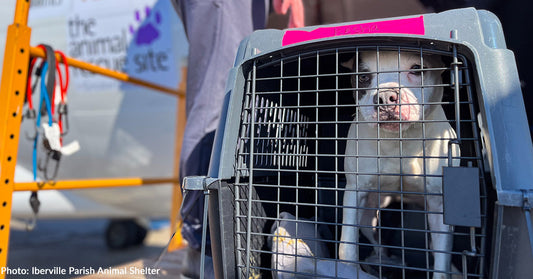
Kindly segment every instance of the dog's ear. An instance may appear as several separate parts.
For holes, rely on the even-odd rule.
[[[357,85],[357,74],[353,74],[351,75],[350,76],[350,82],[351,86],[354,90],[353,91],[353,97],[356,102],[360,99],[362,98],[363,94],[364,93],[358,94],[358,92],[363,92],[365,91],[354,89]],[[353,73],[355,71],[356,67],[355,62],[356,64],[356,56],[350,56],[352,57],[348,60],[340,63],[341,67],[342,67],[348,70]]]
[[[424,61],[425,67],[430,68],[444,68],[445,66],[441,55],[431,54],[427,55],[424,55]],[[438,72],[441,74],[444,72],[444,69]]]
[[[349,60],[340,63],[341,66],[348,69],[348,70],[353,71],[355,68],[355,56],[352,56]]]

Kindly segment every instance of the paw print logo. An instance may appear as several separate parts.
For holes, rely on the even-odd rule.
[[[156,27],[161,23],[161,17],[160,13],[156,11],[153,17],[150,17],[152,12],[150,8],[146,7],[144,11],[145,13],[145,17],[148,22],[140,26],[136,31],[133,25],[129,25],[129,30],[132,35],[136,33],[135,42],[138,45],[148,45],[152,43],[156,39],[159,37],[159,32]],[[135,19],[136,23],[141,23],[141,13],[138,9],[135,12]]]

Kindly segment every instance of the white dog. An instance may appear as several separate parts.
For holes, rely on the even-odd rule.
[[[431,103],[440,102],[443,94],[442,87],[434,86],[442,83],[441,78],[442,70],[423,71],[423,69],[444,67],[442,61],[436,55],[425,55],[421,57],[419,53],[400,52],[400,57],[398,51],[379,51],[379,62],[375,51],[364,51],[359,53],[358,72],[369,73],[352,76],[352,86],[360,89],[354,94],[358,108],[354,121],[349,130],[346,149],[345,168],[347,182],[343,203],[343,223],[339,256],[343,260],[355,262],[360,261],[358,252],[359,226],[363,226],[362,231],[372,243],[377,244],[371,229],[371,222],[387,196],[392,192],[421,193],[412,195],[402,195],[402,200],[417,200],[423,204],[426,200],[432,249],[440,252],[434,252],[434,269],[437,271],[450,272],[452,238],[449,226],[443,223],[442,181],[442,167],[448,164],[448,141],[456,138],[455,132],[447,121],[442,107]],[[434,272],[432,278],[447,278],[446,273]],[[456,158],[460,153],[458,145],[453,145],[452,154]],[[355,70],[354,58],[343,65]],[[458,165],[458,160],[454,160],[453,164]],[[375,249],[379,254],[381,249]]]

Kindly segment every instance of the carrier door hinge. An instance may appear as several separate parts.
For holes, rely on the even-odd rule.
[[[532,190],[528,190],[522,189],[522,193],[523,203],[522,208],[524,211],[525,216],[526,220],[527,229],[528,229],[529,240],[531,248],[531,252],[533,256],[533,227],[531,219],[531,203],[533,191]]]

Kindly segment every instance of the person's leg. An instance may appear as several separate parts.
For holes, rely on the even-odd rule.
[[[189,50],[186,101],[187,121],[184,136],[180,162],[180,179],[190,176],[207,174],[215,130],[218,126],[221,106],[225,92],[225,85],[229,71],[233,65],[240,41],[252,32],[254,27],[252,19],[252,0],[177,0],[176,6],[184,24],[189,42]],[[199,251],[201,247],[203,204],[203,192],[190,192],[185,196],[181,213],[184,221],[182,230],[182,234],[191,249]],[[254,5],[261,2],[254,0]],[[266,5],[262,2],[263,10]],[[209,244],[207,250],[210,255]]]

